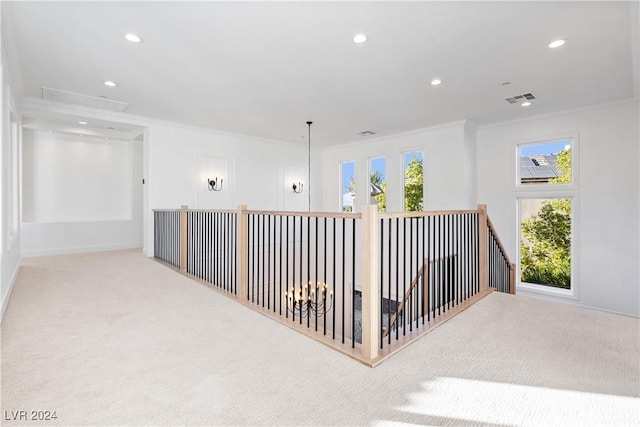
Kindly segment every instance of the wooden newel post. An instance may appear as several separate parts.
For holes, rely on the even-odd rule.
[[[237,285],[236,296],[242,301],[246,301],[248,297],[248,226],[248,222],[247,205],[238,205],[237,238],[237,252],[239,259],[238,267],[239,269],[239,281]]]
[[[488,289],[488,222],[486,205],[480,204],[478,206],[478,228],[479,250],[479,269],[480,291],[484,291]]]
[[[187,272],[187,255],[188,233],[188,205],[182,205],[180,212],[180,272]]]
[[[509,266],[510,266],[509,283],[509,293],[511,294],[515,294],[515,268],[516,268],[514,263],[510,263]]]
[[[371,363],[378,357],[380,334],[380,312],[379,277],[378,273],[379,269],[378,227],[379,227],[378,214],[378,205],[367,205],[362,213],[362,252],[363,256],[362,261],[363,274],[362,293],[362,355],[365,360]]]

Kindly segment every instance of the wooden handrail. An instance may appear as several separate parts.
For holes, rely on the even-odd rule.
[[[507,252],[504,247],[493,224],[487,214],[487,227],[493,237],[499,248],[501,252],[504,257],[505,261],[509,268],[509,294],[515,294],[515,264],[511,262]]]
[[[405,303],[409,298],[414,289],[417,285],[420,277],[424,278],[425,274],[425,269],[428,268],[428,263],[426,258],[422,266],[418,271],[418,273],[412,281],[410,288],[406,292],[402,301],[398,307],[392,318],[389,322],[389,324],[382,337],[387,337],[393,326],[397,321],[399,314],[403,311]]]
[[[263,215],[293,216],[304,217],[317,217],[324,218],[322,217],[335,218],[349,218],[362,219],[362,213],[333,212],[316,212],[294,211],[282,211],[260,210],[247,210],[246,214]]]
[[[285,211],[263,210],[246,210],[246,214],[265,215],[294,216],[311,217],[318,217],[353,218],[360,219],[363,213],[355,212],[335,212],[317,211],[313,212],[299,211]],[[381,219],[436,216],[443,215],[466,214],[471,214],[478,213],[478,210],[446,210],[444,211],[417,211],[407,212],[385,213],[380,212],[377,216]],[[188,208],[187,212],[201,212],[224,213],[238,213],[237,209],[196,209]],[[152,212],[160,211],[165,212],[175,211],[178,212],[182,209],[152,209]]]
[[[384,213],[379,213],[379,218],[383,219],[396,218],[418,217],[437,216],[442,215],[465,214],[471,214],[478,213],[478,210],[446,210],[444,211],[414,211],[406,212]]]
[[[502,243],[499,238],[494,226],[491,221],[489,217],[487,215],[487,225],[493,236],[498,245],[499,248],[503,254],[507,263],[507,264],[511,265],[511,262],[505,249]]]

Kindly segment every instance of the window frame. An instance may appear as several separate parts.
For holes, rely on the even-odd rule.
[[[516,291],[574,300],[579,300],[579,278],[577,266],[579,262],[578,244],[579,216],[579,142],[577,133],[565,133],[543,138],[530,139],[515,144],[515,184],[514,188],[516,220]],[[569,199],[571,203],[571,282],[570,289],[565,289],[521,281],[521,243],[522,239],[521,218],[521,203],[522,199]],[[571,147],[571,169],[572,179],[571,183],[536,183],[522,184],[520,173],[520,158],[521,148],[526,146],[541,145],[563,141],[570,141]]]

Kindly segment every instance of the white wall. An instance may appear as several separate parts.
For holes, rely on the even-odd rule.
[[[577,211],[574,219],[578,233],[574,236],[577,252],[573,255],[577,282],[577,299],[564,301],[624,314],[640,316],[639,240],[639,161],[638,100],[538,118],[529,120],[481,127],[477,133],[478,202],[488,204],[489,214],[512,260],[516,261],[518,222],[516,216],[515,172],[516,168],[516,144],[565,135],[578,135],[576,144],[578,154]],[[519,288],[518,294],[538,296]]]
[[[383,138],[365,139],[361,142],[324,149],[322,157],[324,173],[322,179],[323,209],[329,211],[340,211],[341,190],[340,175],[340,161],[356,161],[356,199],[354,203],[355,211],[361,211],[362,206],[369,203],[368,190],[368,171],[369,159],[375,157],[386,157],[387,179],[387,212],[403,212],[404,184],[403,154],[408,152],[423,151],[424,203],[424,210],[467,209],[476,208],[474,167],[475,163],[475,127],[467,122],[461,121],[436,127]]]
[[[145,254],[152,255],[152,209],[174,209],[184,205],[197,209],[237,209],[238,205],[245,204],[252,210],[304,210],[308,209],[307,149],[304,145],[290,144],[167,124],[154,123],[149,126],[147,135],[149,170],[148,175],[149,209],[145,209]],[[207,178],[224,178],[222,191],[215,192],[207,190]],[[294,194],[291,187],[294,180],[304,182],[304,193]]]
[[[114,220],[130,219],[132,214],[133,195],[132,186],[133,165],[132,160],[133,152],[132,141],[115,140],[24,129],[23,134],[22,156],[23,162],[23,222],[60,222]]]
[[[23,256],[35,256],[142,247],[142,143],[137,141],[107,140],[98,138],[25,129],[23,133],[23,187],[22,192],[23,214],[21,252]]]
[[[2,19],[5,15],[5,4],[0,4],[0,18],[2,33],[0,45],[0,161],[1,168],[0,177],[0,293],[1,312],[0,316],[4,315],[19,269],[20,259],[20,243],[21,239],[19,219],[20,213],[19,193],[20,183],[20,171],[19,167],[20,155],[19,145],[20,137],[20,115],[16,107],[15,102],[21,95],[19,80],[20,76],[8,61],[9,53],[5,36],[6,22]],[[15,121],[14,131],[16,131],[17,147],[11,143],[11,118],[12,114]]]

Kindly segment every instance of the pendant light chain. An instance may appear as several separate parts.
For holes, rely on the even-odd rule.
[[[308,209],[310,213],[311,211],[311,186],[310,184],[311,178],[311,127],[312,121],[308,121],[307,123],[308,127],[308,182],[307,186],[308,198]]]

